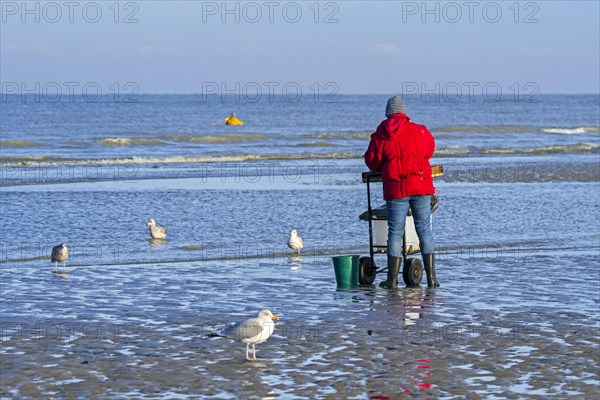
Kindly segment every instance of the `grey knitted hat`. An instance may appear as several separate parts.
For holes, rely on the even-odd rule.
[[[407,113],[405,104],[403,100],[400,96],[394,96],[387,101],[387,104],[385,114],[388,118],[392,115],[397,113],[401,113],[405,114]]]

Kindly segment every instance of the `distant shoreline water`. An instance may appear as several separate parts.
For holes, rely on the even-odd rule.
[[[65,166],[88,165],[154,164],[205,163],[281,160],[341,159],[353,159],[362,158],[363,152],[329,152],[325,153],[269,154],[239,154],[207,156],[169,156],[165,157],[149,156],[139,156],[120,158],[86,158],[82,159],[45,156],[22,156],[18,157],[0,156],[0,166],[6,167],[35,166],[48,166],[61,165]],[[600,154],[600,144],[584,142],[574,144],[518,148],[518,147],[480,148],[475,147],[465,148],[458,146],[453,146],[437,148],[434,154],[434,158],[443,157],[468,158],[466,157],[485,156],[491,157],[498,156],[524,155],[565,154]],[[318,143],[314,145],[308,144],[300,144],[299,147],[316,148],[336,147],[332,144]]]
[[[76,96],[73,101],[43,102],[19,101],[18,97],[2,96],[8,100],[2,103],[3,117],[0,121],[0,165],[7,168],[26,166],[104,164],[167,164],[270,160],[350,159],[362,157],[372,133],[384,118],[385,95],[338,95],[333,102],[300,101],[291,102],[280,96],[255,102],[234,101],[229,97],[194,95],[139,95],[136,103],[113,102],[108,96],[97,102],[86,102]],[[417,96],[407,96],[408,113],[415,122],[426,125],[436,138],[436,157],[454,157],[458,158],[564,154],[569,155],[600,153],[600,101],[597,95],[539,95],[534,102],[499,101],[490,102],[477,95],[471,100],[452,102],[424,100]],[[233,110],[245,122],[243,126],[226,126],[224,120]]]
[[[224,133],[211,135],[191,134],[177,134],[163,135],[150,138],[138,137],[104,137],[97,140],[101,145],[115,147],[128,146],[166,145],[172,143],[192,143],[213,144],[236,143],[265,140],[271,138],[283,139],[272,134],[250,133]],[[524,125],[495,125],[491,126],[471,125],[428,127],[436,136],[447,133],[481,134],[520,133],[543,133],[561,135],[596,134],[600,134],[600,126],[571,126],[541,128]],[[373,131],[358,131],[314,133],[299,135],[300,137],[322,139],[369,139]],[[44,143],[26,140],[0,140],[0,147],[33,147],[44,146]],[[94,144],[81,141],[69,141],[65,144],[81,147],[90,146]]]

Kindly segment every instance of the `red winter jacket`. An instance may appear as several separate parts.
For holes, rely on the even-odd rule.
[[[397,113],[382,122],[371,136],[370,144],[364,156],[366,165],[373,171],[382,172],[384,197],[386,201],[416,195],[430,195],[435,193],[429,160],[432,156],[435,149],[435,142],[432,135],[425,126],[416,124],[410,121],[409,117],[401,113]]]

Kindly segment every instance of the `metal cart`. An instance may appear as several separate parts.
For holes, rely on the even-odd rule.
[[[369,256],[360,257],[359,264],[359,283],[363,285],[372,285],[377,273],[387,271],[387,265],[383,268],[377,268],[375,262],[375,254],[385,254],[387,250],[387,210],[385,205],[377,208],[372,208],[371,201],[371,183],[382,183],[382,176],[380,172],[362,172],[362,181],[367,184],[367,197],[368,209],[359,216],[359,220],[368,221],[369,229]],[[419,286],[422,280],[423,272],[422,261],[418,258],[409,258],[409,256],[420,252],[418,240],[414,226],[411,210],[409,209],[406,221],[402,246],[403,260],[403,268],[402,273],[404,282],[408,286]],[[432,177],[443,177],[443,166],[432,166]],[[434,194],[431,198],[431,219],[438,206],[438,199]],[[374,227],[377,232],[373,234]]]

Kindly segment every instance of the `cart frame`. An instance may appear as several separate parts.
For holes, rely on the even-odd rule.
[[[374,244],[373,229],[373,211],[371,197],[371,183],[377,183],[382,182],[382,176],[381,172],[369,171],[362,173],[362,180],[367,186],[367,206],[369,234],[369,257],[361,257],[359,264],[359,282],[364,285],[370,285],[374,282],[376,273],[387,271],[387,266],[377,269],[375,262],[375,253],[383,254],[387,254],[387,245],[383,246]],[[406,247],[407,239],[406,229],[405,229],[402,243],[403,265],[403,277],[404,281],[407,286],[420,286],[423,273],[423,268],[420,259],[416,258],[408,258],[408,256],[417,253],[418,251],[411,251]],[[443,166],[436,165],[432,167],[432,178],[443,176]]]

